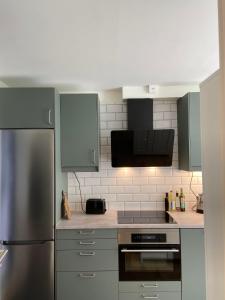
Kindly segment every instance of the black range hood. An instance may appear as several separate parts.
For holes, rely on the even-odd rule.
[[[171,166],[172,162],[174,138],[174,129],[157,130],[153,130],[153,99],[127,99],[128,111],[128,130],[112,131],[111,134],[111,145],[112,167],[139,167],[162,166]]]

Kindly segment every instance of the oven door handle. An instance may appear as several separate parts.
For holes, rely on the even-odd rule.
[[[124,253],[142,253],[140,252],[147,253],[178,253],[180,252],[179,249],[121,249],[121,252]]]

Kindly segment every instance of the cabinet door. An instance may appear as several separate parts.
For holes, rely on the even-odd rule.
[[[60,96],[61,102],[61,142],[62,168],[66,171],[98,171],[99,159],[99,129],[98,98],[97,94],[64,94]]]
[[[201,145],[200,124],[200,94],[198,93],[190,93],[189,98],[189,132],[190,160],[190,170],[194,171],[198,171],[201,170]]]
[[[182,269],[182,300],[206,300],[205,287],[205,261],[204,238],[204,229],[181,229],[181,247]]]
[[[200,93],[187,93],[183,98],[178,99],[177,106],[178,133],[178,151],[179,169],[189,171],[201,171],[201,148],[200,125]]]
[[[0,88],[0,128],[4,129],[5,128],[54,128],[54,110],[55,88]]]
[[[113,271],[105,272],[107,271],[98,272],[94,272],[57,272],[57,300],[92,300],[118,300],[118,272]]]

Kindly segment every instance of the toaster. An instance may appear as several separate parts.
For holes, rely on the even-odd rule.
[[[105,199],[88,199],[86,202],[86,214],[104,214],[106,211],[106,206]]]

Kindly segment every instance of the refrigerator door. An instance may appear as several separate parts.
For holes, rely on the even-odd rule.
[[[4,246],[8,251],[7,255],[0,269],[0,300],[7,300],[54,300],[54,242],[46,242],[42,244],[30,245],[18,245]]]
[[[18,241],[33,240],[31,241],[52,240],[54,237],[54,131],[48,129],[40,130],[36,129],[34,130],[27,129],[23,130],[0,130],[0,194],[1,216],[0,239],[7,241]]]

